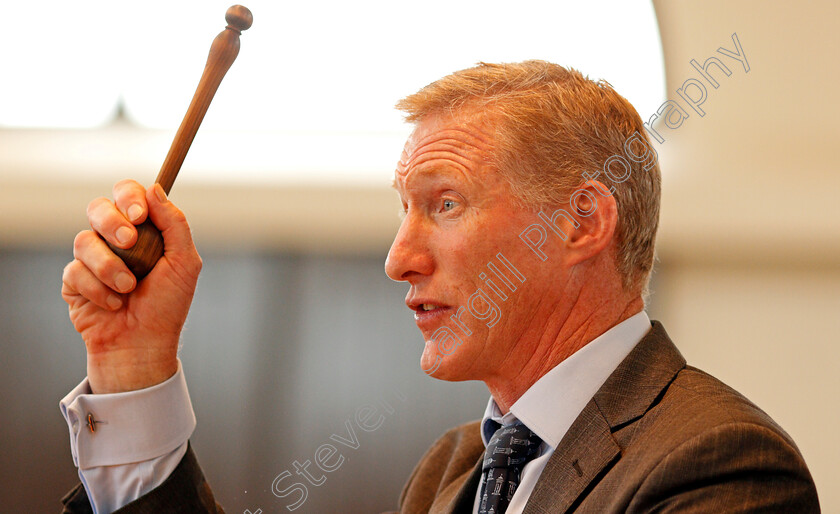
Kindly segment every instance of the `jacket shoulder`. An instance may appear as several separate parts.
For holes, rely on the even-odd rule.
[[[643,512],[654,509],[694,512],[756,511],[820,512],[815,486],[802,455],[792,439],[770,416],[741,394],[712,376],[694,367],[687,366],[679,372],[660,398],[640,420],[613,433],[624,452],[615,470],[623,479],[636,484],[626,504],[626,511]]]
[[[682,431],[689,438],[693,429],[700,431],[727,424],[742,424],[761,427],[778,435],[792,447],[797,448],[791,437],[783,430],[781,426],[764,411],[740,393],[716,378],[703,371],[692,366],[685,366],[677,375],[664,394],[659,407],[685,425]]]
[[[401,512],[434,512],[433,504],[448,504],[456,499],[457,494],[468,479],[484,451],[484,446],[480,436],[480,421],[476,420],[453,428],[447,431],[433,443],[415,467],[402,491],[399,503]]]

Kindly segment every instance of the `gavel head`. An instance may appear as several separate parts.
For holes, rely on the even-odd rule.
[[[228,24],[228,28],[234,29],[240,32],[247,30],[252,25],[253,17],[249,9],[241,5],[234,5],[229,8],[226,13],[225,18]]]

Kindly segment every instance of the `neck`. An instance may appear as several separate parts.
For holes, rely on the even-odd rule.
[[[552,369],[606,331],[641,311],[644,306],[641,296],[636,296],[629,299],[625,297],[616,301],[587,302],[581,298],[564,317],[560,312],[538,337],[521,339],[516,350],[500,367],[504,372],[488,377],[484,381],[502,413],[506,415],[512,405],[538,380]]]

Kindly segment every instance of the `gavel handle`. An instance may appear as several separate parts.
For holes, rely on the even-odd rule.
[[[207,62],[193,98],[173,141],[156,180],[168,195],[212,100],[222,80],[239,53],[240,45],[239,34],[251,26],[253,19],[251,12],[245,6],[235,5],[228,9],[225,17],[228,24],[224,30],[216,36],[211,46]],[[138,238],[134,246],[128,249],[121,249],[109,244],[110,248],[120,257],[139,280],[146,276],[153,268],[164,252],[163,238],[160,232],[148,218],[144,223],[137,226]]]

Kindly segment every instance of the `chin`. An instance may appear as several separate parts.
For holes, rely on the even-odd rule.
[[[467,366],[463,355],[459,355],[455,354],[445,355],[427,348],[422,355],[420,365],[421,369],[428,375],[433,378],[441,380],[454,382],[470,380],[475,378],[467,374]]]

